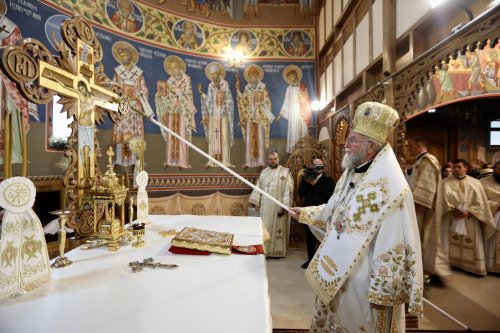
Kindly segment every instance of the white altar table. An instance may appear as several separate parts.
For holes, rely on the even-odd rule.
[[[144,239],[148,244],[144,249],[133,248],[130,242],[123,242],[121,247],[116,253],[103,248],[84,250],[77,248],[67,253],[67,257],[74,262],[71,266],[52,270],[51,281],[19,297],[0,305],[0,332],[11,333],[106,332],[121,333],[130,332],[137,333],[160,332],[185,333],[209,332],[225,333],[264,333],[272,331],[265,255],[227,255],[212,254],[208,256],[176,255],[169,252],[171,238],[162,238],[157,231],[176,228],[177,232],[187,226],[235,234],[234,245],[245,245],[262,244],[262,221],[255,217],[197,216],[177,216],[150,216],[152,223],[147,226]],[[140,261],[151,256],[158,263],[177,264],[179,268],[172,270],[144,268],[142,272],[132,273],[127,263],[134,261]]]

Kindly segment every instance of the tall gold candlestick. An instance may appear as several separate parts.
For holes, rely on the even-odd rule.
[[[72,264],[73,262],[67,258],[64,254],[65,250],[66,236],[65,224],[70,211],[64,210],[57,210],[50,213],[57,216],[58,216],[58,220],[60,228],[58,232],[59,250],[59,255],[51,266],[53,268],[59,268],[67,266]]]

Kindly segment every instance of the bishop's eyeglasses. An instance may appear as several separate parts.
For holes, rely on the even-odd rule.
[[[353,137],[348,137],[345,142],[346,145],[351,144],[367,142],[373,142],[369,140],[358,140],[356,137],[352,136]]]

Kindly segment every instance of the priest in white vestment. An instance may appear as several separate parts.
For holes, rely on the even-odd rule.
[[[420,242],[412,195],[392,148],[387,142],[388,135],[397,125],[399,117],[395,110],[383,104],[368,101],[357,108],[345,146],[346,152],[342,164],[344,171],[327,205],[292,209],[299,214],[299,222],[309,224],[322,242],[306,272],[306,278],[317,294],[316,307],[310,332],[405,332],[405,304],[409,304],[408,309],[409,313],[420,316],[423,312],[423,277]]]
[[[489,238],[485,243],[485,250],[486,268],[488,272],[500,273],[500,160],[494,164],[494,174],[488,176],[480,179],[480,181],[485,191],[490,209],[494,219],[496,230],[495,235]]]
[[[485,192],[479,180],[471,177],[466,174],[469,166],[468,161],[461,159],[457,159],[453,161],[453,169],[454,175],[443,180],[439,195],[443,222],[449,224],[449,259],[451,265],[472,273],[479,275],[487,275],[484,251],[484,242],[495,235],[495,229],[493,219]]]
[[[442,244],[447,238],[448,229],[446,225],[441,225],[440,214],[435,210],[440,207],[436,205],[438,189],[441,184],[441,167],[439,162],[436,157],[427,151],[427,142],[425,138],[421,137],[416,137],[408,140],[408,148],[411,155],[415,158],[415,162],[407,171],[408,174],[407,179],[413,196],[422,247],[423,263],[423,267],[425,272],[432,275],[436,275],[441,278],[445,278],[451,275],[448,258]]]
[[[265,242],[266,255],[270,257],[286,257],[290,227],[290,216],[280,207],[259,192],[254,190],[249,199],[249,204],[254,207],[259,211],[264,225],[270,235],[270,240]],[[279,157],[276,151],[268,154],[268,158],[269,166],[263,170],[258,180],[256,185],[279,201],[286,205],[291,205],[293,198],[293,181],[289,169],[279,165]]]

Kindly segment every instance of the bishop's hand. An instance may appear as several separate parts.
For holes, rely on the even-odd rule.
[[[300,215],[302,208],[300,207],[291,207],[289,208],[290,216],[293,218],[297,220],[299,220]]]

